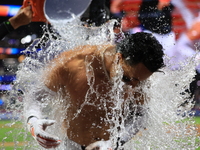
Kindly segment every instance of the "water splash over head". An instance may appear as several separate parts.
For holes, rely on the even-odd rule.
[[[120,136],[125,139],[126,135],[134,135],[140,128],[140,131],[129,142],[122,146],[125,149],[137,150],[146,149],[194,149],[199,146],[196,142],[198,138],[193,119],[193,115],[190,109],[193,107],[193,103],[187,91],[189,88],[189,84],[193,79],[195,72],[194,68],[196,64],[191,59],[188,64],[183,66],[181,70],[170,70],[168,65],[160,72],[154,73],[152,77],[134,89],[124,84],[121,80],[124,71],[118,65],[117,68],[118,72],[116,78],[113,79],[113,86],[111,90],[107,95],[111,97],[111,103],[114,103],[110,109],[105,106],[107,102],[103,99],[101,99],[101,105],[98,106],[107,111],[106,118],[102,118],[102,120],[108,122],[111,126],[110,130],[111,136],[110,138],[114,148]],[[113,23],[110,22],[98,28],[87,28],[82,25],[83,24],[76,19],[70,23],[60,24],[54,29],[54,34],[50,33],[47,31],[42,38],[37,40],[23,52],[28,56],[26,58],[20,66],[17,75],[17,79],[14,86],[13,93],[14,95],[19,90],[27,96],[26,93],[30,90],[45,89],[43,83],[43,71],[50,61],[61,53],[77,46],[90,44],[90,45],[113,44],[114,37],[113,28]],[[43,99],[44,103],[42,104],[43,112],[48,116],[57,120],[57,123],[55,127],[49,128],[48,131],[62,137],[63,141],[66,137],[61,128],[58,132],[57,126],[62,126],[62,121],[66,120],[65,115],[66,110],[70,107],[70,103],[65,101],[63,97],[57,94],[56,98],[53,93],[52,93]],[[96,92],[92,85],[93,81],[94,75],[91,73],[88,76],[89,89],[88,96],[85,102],[88,102],[89,94]],[[19,102],[20,106],[20,109],[24,108],[28,109],[28,105],[32,105],[27,101]],[[141,103],[137,99],[143,97],[147,99]],[[88,71],[93,72],[94,67],[88,66]],[[129,91],[127,96],[123,91]],[[28,144],[28,148],[35,149]],[[62,145],[57,149],[66,147]],[[81,108],[77,113],[77,115],[81,112]],[[127,98],[125,102],[124,99],[125,95]],[[67,107],[60,108],[61,105]],[[27,115],[22,112],[22,116]],[[134,124],[134,126],[129,126],[130,124]],[[39,46],[41,50],[37,50]],[[69,94],[65,96],[69,98]],[[187,101],[185,105],[182,104]]]

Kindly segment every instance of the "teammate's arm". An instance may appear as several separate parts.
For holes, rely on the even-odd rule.
[[[172,0],[159,0],[157,8],[159,9],[157,10],[161,10],[165,7],[169,6],[171,1]]]
[[[41,107],[44,103],[53,99],[57,93],[56,93],[59,89],[61,81],[61,75],[65,76],[63,75],[65,74],[60,74],[63,70],[61,64],[55,64],[54,63],[55,67],[47,68],[44,75],[45,76],[43,80],[44,84],[41,84],[33,85],[33,87],[29,92],[27,95],[26,100],[27,105],[26,103],[25,110],[26,110],[27,126],[29,131],[33,137],[38,143],[40,145],[45,148],[54,148],[58,146],[59,146],[60,142],[59,138],[52,134],[45,131],[47,127],[52,125],[56,122],[54,120],[44,119],[41,112],[42,112]]]

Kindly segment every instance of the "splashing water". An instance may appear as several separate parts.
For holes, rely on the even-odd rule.
[[[199,146],[196,142],[197,136],[193,122],[191,109],[193,105],[192,101],[188,99],[189,95],[185,90],[189,88],[189,84],[193,78],[190,77],[194,76],[194,72],[191,68],[191,64],[187,66],[182,70],[171,71],[166,68],[164,70],[163,68],[164,74],[160,73],[156,73],[149,79],[150,85],[145,87],[144,88],[149,99],[147,106],[148,110],[148,121],[146,121],[146,128],[131,141],[129,146],[133,146],[136,149],[157,149],[162,150],[170,149],[168,150],[177,149],[194,149]],[[188,104],[185,106],[180,106],[187,100],[188,100]]]
[[[141,123],[143,127],[133,138],[122,147],[126,150],[138,150],[157,149],[161,150],[186,149],[195,149],[200,146],[198,143],[198,138],[196,128],[194,124],[193,117],[191,110],[193,106],[192,100],[189,96],[187,89],[189,89],[189,83],[192,81],[195,74],[195,62],[191,59],[182,69],[172,71],[168,65],[160,72],[155,73],[146,81],[134,89],[126,86],[119,80],[121,77],[123,72],[119,66],[118,70],[119,70],[117,78],[115,78],[113,87],[108,94],[111,98],[113,105],[111,113],[107,113],[105,120],[111,124],[111,128],[110,130],[112,144],[117,143],[119,137],[129,132],[125,128],[128,116],[133,123],[138,119],[128,115],[132,111],[128,108],[134,107],[134,113],[136,113],[138,109],[142,109],[146,112],[143,117]],[[11,97],[15,97],[17,103],[9,109],[18,114],[20,111],[21,113],[19,117],[23,122],[26,115],[24,110],[28,109],[33,104],[28,101],[21,101],[16,98],[16,94],[19,89],[23,93],[22,97],[30,96],[29,99],[34,98],[30,95],[26,95],[27,91],[31,90],[37,93],[41,89],[45,89],[42,80],[42,72],[45,66],[54,58],[62,52],[73,48],[80,45],[84,45],[88,44],[93,45],[98,45],[108,43],[113,43],[114,39],[113,26],[113,21],[98,28],[84,28],[78,20],[74,20],[73,22],[65,24],[59,23],[59,27],[55,25],[55,31],[60,33],[60,36],[47,32],[45,33],[43,38],[37,40],[23,52],[28,55],[21,65],[17,74],[17,79],[12,89]],[[66,136],[63,132],[62,128],[58,129],[56,127],[62,127],[62,121],[66,120],[65,115],[67,110],[70,106],[70,102],[66,102],[62,96],[52,93],[48,95],[43,94],[42,104],[43,112],[48,117],[56,120],[55,126],[49,127],[47,132],[57,135],[63,142]],[[137,100],[131,93],[132,90],[140,92],[141,88],[144,94],[140,95],[147,99],[143,105],[135,105]],[[90,83],[89,91],[85,102],[89,102],[89,95],[96,91],[92,86],[94,76],[91,74],[87,76],[88,78],[88,83]],[[24,146],[24,149],[44,149],[39,147],[35,141],[31,140]],[[126,102],[124,102],[124,90],[130,91]],[[66,149],[66,147],[63,143],[58,149]],[[91,73],[93,68],[88,64],[88,69]],[[102,105],[105,110],[105,101],[102,99]],[[25,140],[28,135],[23,132],[24,136]],[[40,44],[41,50],[36,49]],[[81,112],[80,108],[75,116]],[[24,128],[26,128],[26,123],[24,123]],[[61,109],[60,106],[66,106]],[[185,105],[182,104],[187,101]],[[129,131],[134,133],[136,131]]]

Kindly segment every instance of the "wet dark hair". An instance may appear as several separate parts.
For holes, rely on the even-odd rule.
[[[125,62],[132,66],[138,64],[138,63],[142,63],[147,67],[149,71],[154,72],[159,71],[159,69],[165,66],[164,63],[163,57],[164,55],[162,46],[158,41],[152,34],[143,32],[139,32],[134,34],[129,35],[117,45],[117,52],[120,52],[125,60]]]

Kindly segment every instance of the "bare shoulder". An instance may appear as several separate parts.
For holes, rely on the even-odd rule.
[[[82,56],[89,55],[93,54],[97,49],[97,46],[95,45],[82,45],[84,46],[80,46],[73,48],[75,49],[68,50],[60,54],[57,58],[59,59],[63,58],[68,59],[76,58],[78,55],[80,58],[81,54]]]
[[[82,45],[84,46],[79,46],[74,48],[74,49],[67,51],[66,51],[62,53],[57,57],[60,59],[62,58],[67,59],[71,59],[71,61],[74,57],[76,59],[78,58],[82,59],[80,58],[91,55],[96,55],[101,52],[106,50],[107,49],[113,49],[116,47],[113,45]]]
[[[88,55],[95,53],[98,51],[104,51],[106,49],[113,48],[116,46],[109,44],[111,45],[87,45],[79,46],[69,51],[64,52],[64,53],[69,54],[69,53],[73,55],[75,53],[79,54]]]
[[[62,85],[62,84],[67,82],[67,79],[71,77],[72,76],[77,78],[85,74],[85,64],[86,59],[89,61],[95,57],[97,56],[98,57],[101,52],[103,52],[108,49],[112,49],[115,48],[111,45],[97,45],[99,46],[93,45],[83,45],[85,46],[80,46],[68,51],[66,51],[62,53],[50,63],[44,72],[45,74],[45,81],[49,81],[47,82],[46,83],[47,87],[55,91],[54,85],[57,84]]]

